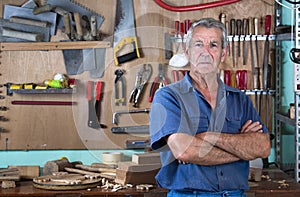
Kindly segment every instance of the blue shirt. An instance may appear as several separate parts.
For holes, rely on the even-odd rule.
[[[225,164],[208,166],[203,166],[195,164],[179,164],[173,155],[165,141],[164,137],[178,132],[187,133],[191,135],[202,132],[210,131],[226,133],[238,134],[242,126],[247,120],[260,121],[263,126],[263,132],[269,132],[263,124],[249,97],[239,90],[228,86],[218,79],[219,86],[216,107],[214,111],[201,93],[194,88],[188,73],[182,80],[159,89],[155,94],[152,104],[150,115],[150,125],[151,145],[152,149],[161,151],[162,167],[156,177],[158,185],[166,189],[187,191],[196,190],[213,192],[240,189],[244,190],[248,189],[249,161],[241,160],[234,162]]]

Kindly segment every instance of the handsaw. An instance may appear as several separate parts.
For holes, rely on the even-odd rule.
[[[134,15],[133,4],[132,0],[117,0],[116,7],[115,25],[114,32],[114,56],[115,64],[118,65],[121,63],[125,63],[126,62],[140,57],[140,56],[137,43],[137,39],[135,30]],[[121,55],[117,54],[128,44],[132,44],[133,49],[132,52],[131,52]]]

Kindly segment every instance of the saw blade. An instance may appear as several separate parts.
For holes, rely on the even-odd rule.
[[[54,5],[63,9],[66,11],[74,13],[78,12],[82,16],[86,15],[89,18],[91,18],[91,16],[96,16],[97,22],[97,29],[99,29],[102,24],[104,20],[104,17],[96,12],[91,10],[91,9],[73,0],[46,0],[46,4]],[[58,17],[58,28],[61,29],[64,25],[63,21],[63,17],[59,16],[61,17]]]
[[[114,32],[114,47],[123,39],[121,38],[135,37],[136,35],[135,31],[134,16],[133,5],[132,0],[117,0],[116,10],[116,14]]]

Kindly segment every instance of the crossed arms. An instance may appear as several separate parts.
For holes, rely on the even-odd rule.
[[[233,162],[240,160],[252,160],[258,158],[265,158],[269,156],[270,152],[270,141],[269,134],[263,133],[261,129],[262,127],[259,122],[253,122],[250,120],[243,125],[239,134],[229,134],[217,132],[211,132],[211,131],[200,133],[195,136],[193,136],[183,133],[176,133],[171,135],[166,138],[168,144],[175,158],[179,161],[185,163],[194,163],[200,165],[215,165]]]

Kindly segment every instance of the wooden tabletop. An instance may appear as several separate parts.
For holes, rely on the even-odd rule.
[[[0,196],[70,196],[107,196],[105,197],[114,196],[127,196],[138,197],[142,196],[153,197],[162,197],[166,196],[167,190],[158,188],[152,189],[149,191],[144,191],[136,190],[135,188],[123,190],[120,190],[116,192],[111,192],[111,190],[107,190],[95,187],[90,189],[80,190],[56,191],[47,190],[35,188],[32,183],[32,181],[22,181],[15,184],[17,184],[16,188],[4,189],[0,188]],[[277,196],[296,196],[300,196],[300,183],[296,183],[292,178],[278,169],[268,169],[263,169],[263,175],[270,178],[264,178],[259,182],[249,182],[250,186],[250,190],[246,192],[248,197],[257,196],[257,197],[268,196],[276,197]]]

